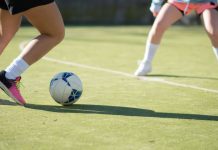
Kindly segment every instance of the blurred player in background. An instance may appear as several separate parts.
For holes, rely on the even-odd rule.
[[[19,84],[21,77],[20,77],[23,72],[27,70],[30,66],[41,58],[55,46],[63,40],[64,36],[64,25],[62,17],[56,4],[53,0],[0,0],[0,55],[14,36],[20,27],[22,16],[26,17],[29,22],[39,31],[39,35],[30,41],[25,47],[21,54],[11,62],[8,67],[0,72],[0,88],[18,104],[23,105],[26,103],[19,90]],[[37,80],[37,78],[33,76],[33,80]]]
[[[170,0],[162,6],[162,4],[164,0],[153,0],[150,9],[153,14],[156,18],[150,31],[147,40],[144,57],[141,63],[135,73],[136,76],[144,76],[151,72],[152,68],[152,61],[156,52],[159,47],[162,38],[165,31],[174,23],[183,17],[183,15],[186,15],[194,11],[199,15],[201,16],[204,26],[208,36],[210,39],[212,44],[212,48],[215,54],[217,59],[218,59],[218,5],[218,1],[216,0]]]

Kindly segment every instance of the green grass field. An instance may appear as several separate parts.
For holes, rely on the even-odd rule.
[[[43,59],[33,65],[23,76],[22,82],[24,86],[21,90],[28,103],[25,108],[17,105],[0,90],[0,150],[59,150],[63,149],[76,150],[188,150],[218,150],[218,63],[212,51],[211,45],[202,27],[174,27],[167,31],[153,63],[153,71],[148,79],[158,78],[174,84],[170,85],[165,82],[143,81],[131,76],[137,67],[137,61],[143,57],[145,41],[150,27],[138,26],[103,27],[66,27],[66,39],[46,56],[53,59],[80,64],[86,67],[73,66],[49,61]],[[79,75],[83,82],[84,90],[82,97],[75,105],[68,107],[63,107],[54,102],[49,93],[49,82],[53,75],[62,71],[70,71]],[[0,68],[4,69],[19,53],[19,43],[30,39],[38,33],[32,28],[21,28],[16,37],[0,58]]]

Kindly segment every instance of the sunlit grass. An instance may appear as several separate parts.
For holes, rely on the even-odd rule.
[[[145,82],[137,79],[111,73],[78,67],[69,66],[51,62],[44,60],[40,60],[29,69],[23,76],[23,83],[22,92],[28,103],[26,107],[22,107],[17,105],[1,91],[0,94],[0,150],[13,150],[18,149],[27,150],[31,149],[36,150],[60,149],[91,150],[149,150],[153,149],[162,150],[206,150],[214,150],[218,149],[218,121],[218,94],[188,88],[172,86],[156,82]],[[46,56],[48,57],[86,65],[96,67],[132,74],[137,67],[137,61],[143,57],[144,50],[144,46],[149,27],[139,26],[95,27],[67,27],[65,40]],[[179,83],[198,86],[210,89],[218,90],[218,71],[217,62],[213,54],[209,40],[201,27],[172,27],[165,35],[160,48],[154,60],[152,76]],[[71,71],[79,75],[83,82],[84,92],[81,98],[74,106],[68,107],[63,107],[54,102],[49,94],[49,83],[54,74],[63,71]],[[19,53],[18,44],[31,38],[38,33],[32,28],[22,28],[3,54],[0,59],[0,66],[3,70]]]

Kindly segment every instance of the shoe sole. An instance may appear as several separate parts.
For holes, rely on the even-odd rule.
[[[22,103],[14,97],[5,85],[0,81],[0,88],[11,98],[17,103],[23,106],[25,103],[24,104]]]
[[[151,69],[149,70],[144,73],[136,73],[135,71],[134,75],[137,76],[145,76],[149,74],[152,70]]]

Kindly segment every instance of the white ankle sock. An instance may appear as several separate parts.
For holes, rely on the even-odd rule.
[[[218,48],[213,47],[213,50],[218,61]]]
[[[26,61],[21,58],[17,57],[19,58],[17,58],[7,67],[5,71],[6,71],[6,78],[14,80],[15,79],[21,75],[26,69],[28,69],[29,66],[26,62]]]
[[[146,63],[147,62],[152,63],[152,61],[156,52],[159,47],[159,45],[151,43],[152,42],[147,42],[145,50],[144,59],[143,57],[142,63]]]

